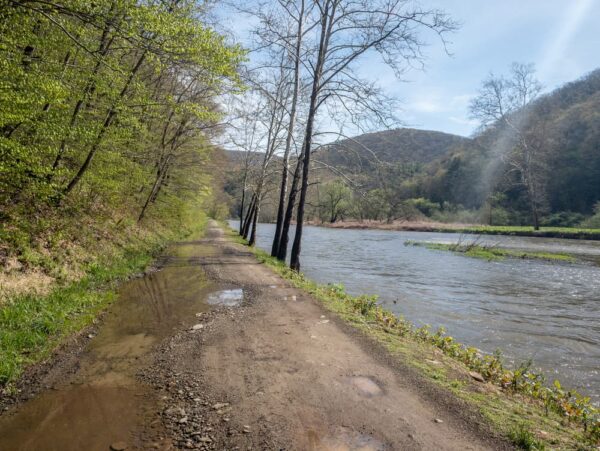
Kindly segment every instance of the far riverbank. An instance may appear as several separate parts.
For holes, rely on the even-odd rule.
[[[529,226],[494,226],[471,224],[446,223],[417,221],[395,221],[390,223],[381,221],[365,220],[367,221],[342,221],[334,223],[312,223],[311,225],[330,228],[347,229],[369,229],[403,231],[435,232],[491,235],[501,235],[569,239],[600,240],[600,229],[591,229],[556,227],[541,227],[538,231]]]

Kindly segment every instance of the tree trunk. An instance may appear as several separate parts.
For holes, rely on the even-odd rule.
[[[167,172],[170,156],[168,156],[164,164],[159,166],[153,186],[141,210],[140,214],[138,218],[138,222],[141,222],[145,215],[145,213],[148,207],[156,198],[162,184],[165,179]]]
[[[255,203],[256,195],[253,195],[249,206],[241,233],[242,236],[245,240],[248,236],[248,233],[252,218]]]
[[[534,229],[536,231],[540,229],[539,218],[539,213],[537,205],[535,201],[534,194],[529,193],[531,198],[530,201],[532,217],[533,221]]]
[[[247,219],[247,224],[244,233],[243,237],[246,241],[247,240],[249,239],[249,235],[251,231],[251,227],[253,223],[254,218],[256,211],[256,202],[255,202],[252,207],[250,214]]]
[[[297,105],[300,87],[300,56],[302,39],[304,11],[304,0],[302,0],[299,14],[296,44],[294,58],[294,88],[290,114],[290,118],[287,133],[285,149],[283,160],[283,167],[278,208],[277,212],[276,227],[272,245],[271,256],[275,257],[278,256],[284,219],[285,201],[287,191],[289,164],[289,160],[296,118]]]
[[[245,201],[246,187],[244,186],[242,193],[240,210],[239,215],[239,227],[238,231],[241,236],[241,234],[243,225],[244,211]]]
[[[117,114],[116,105],[116,101],[108,112],[108,113],[102,127],[97,136],[83,164],[65,189],[62,195],[68,195],[78,183],[88,168],[103,139],[104,135],[111,124],[114,118]],[[128,78],[118,97],[119,100],[124,98],[130,85],[143,63],[147,54],[147,50],[144,50],[130,73]]]
[[[297,162],[293,177],[284,219],[282,226],[280,240],[278,248],[277,259],[285,263],[287,256],[287,252],[289,240],[289,231],[294,209],[296,202],[296,198],[298,190],[298,185],[300,178],[300,174],[304,152],[303,151]]]
[[[66,134],[61,141],[60,145],[49,175],[49,180],[51,180],[62,159],[65,149],[66,151],[67,142],[78,119],[79,114],[85,102],[94,92],[96,88],[96,81],[95,79],[102,65],[105,56],[107,55],[114,38],[108,39],[108,34],[110,31],[110,25],[107,23],[100,39],[100,43],[98,47],[99,58],[96,63],[81,97],[77,102],[74,108]]]
[[[254,246],[256,242],[257,230],[257,225],[260,212],[260,208],[261,200],[257,195],[257,199],[254,210],[254,215],[252,221],[252,225],[250,237],[249,242],[249,246]]]
[[[311,96],[304,141],[304,159],[302,167],[302,183],[296,221],[297,222],[294,240],[291,253],[290,268],[296,271],[300,271],[300,259],[303,224],[308,187],[308,182],[310,165],[311,149],[314,123],[318,106],[318,98],[320,90],[320,83],[327,50],[329,22],[333,17],[329,19],[329,2],[327,2],[321,15],[321,32],[319,46],[319,51],[313,79]]]
[[[254,200],[254,194],[253,196],[250,200],[250,202],[246,209],[243,222],[239,232],[239,235],[243,237],[245,233],[249,219],[253,206]]]

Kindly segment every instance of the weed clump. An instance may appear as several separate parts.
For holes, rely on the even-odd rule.
[[[519,448],[530,451],[545,451],[546,447],[541,441],[537,440],[533,434],[527,429],[525,425],[521,424],[516,428],[509,433],[511,439]]]

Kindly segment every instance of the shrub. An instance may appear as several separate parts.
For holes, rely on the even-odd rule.
[[[594,207],[594,215],[583,221],[580,225],[581,227],[588,228],[599,228],[600,230],[600,202],[597,202]]]
[[[521,424],[518,428],[510,432],[510,437],[516,445],[522,449],[526,450],[535,451],[542,451],[546,449],[544,444],[537,440],[531,432],[527,429],[525,425]]]
[[[424,198],[414,198],[406,200],[406,204],[414,207],[426,216],[431,217],[432,215],[440,210],[440,205],[429,200]]]
[[[541,226],[556,227],[575,227],[583,221],[584,217],[582,214],[574,212],[560,212],[547,216],[541,220]]]

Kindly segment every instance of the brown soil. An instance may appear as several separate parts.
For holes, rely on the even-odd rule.
[[[36,449],[105,450],[125,444],[128,449],[181,449],[392,450],[427,450],[510,449],[510,444],[493,434],[479,414],[447,392],[423,379],[414,370],[389,355],[383,348],[323,309],[317,301],[296,289],[256,260],[243,246],[226,241],[216,223],[211,223],[205,240],[181,244],[159,263],[165,268],[155,274],[126,285],[120,299],[84,349],[79,346],[67,348],[55,370],[41,371],[32,387],[53,387],[28,401],[19,404],[0,419],[0,450]]]

